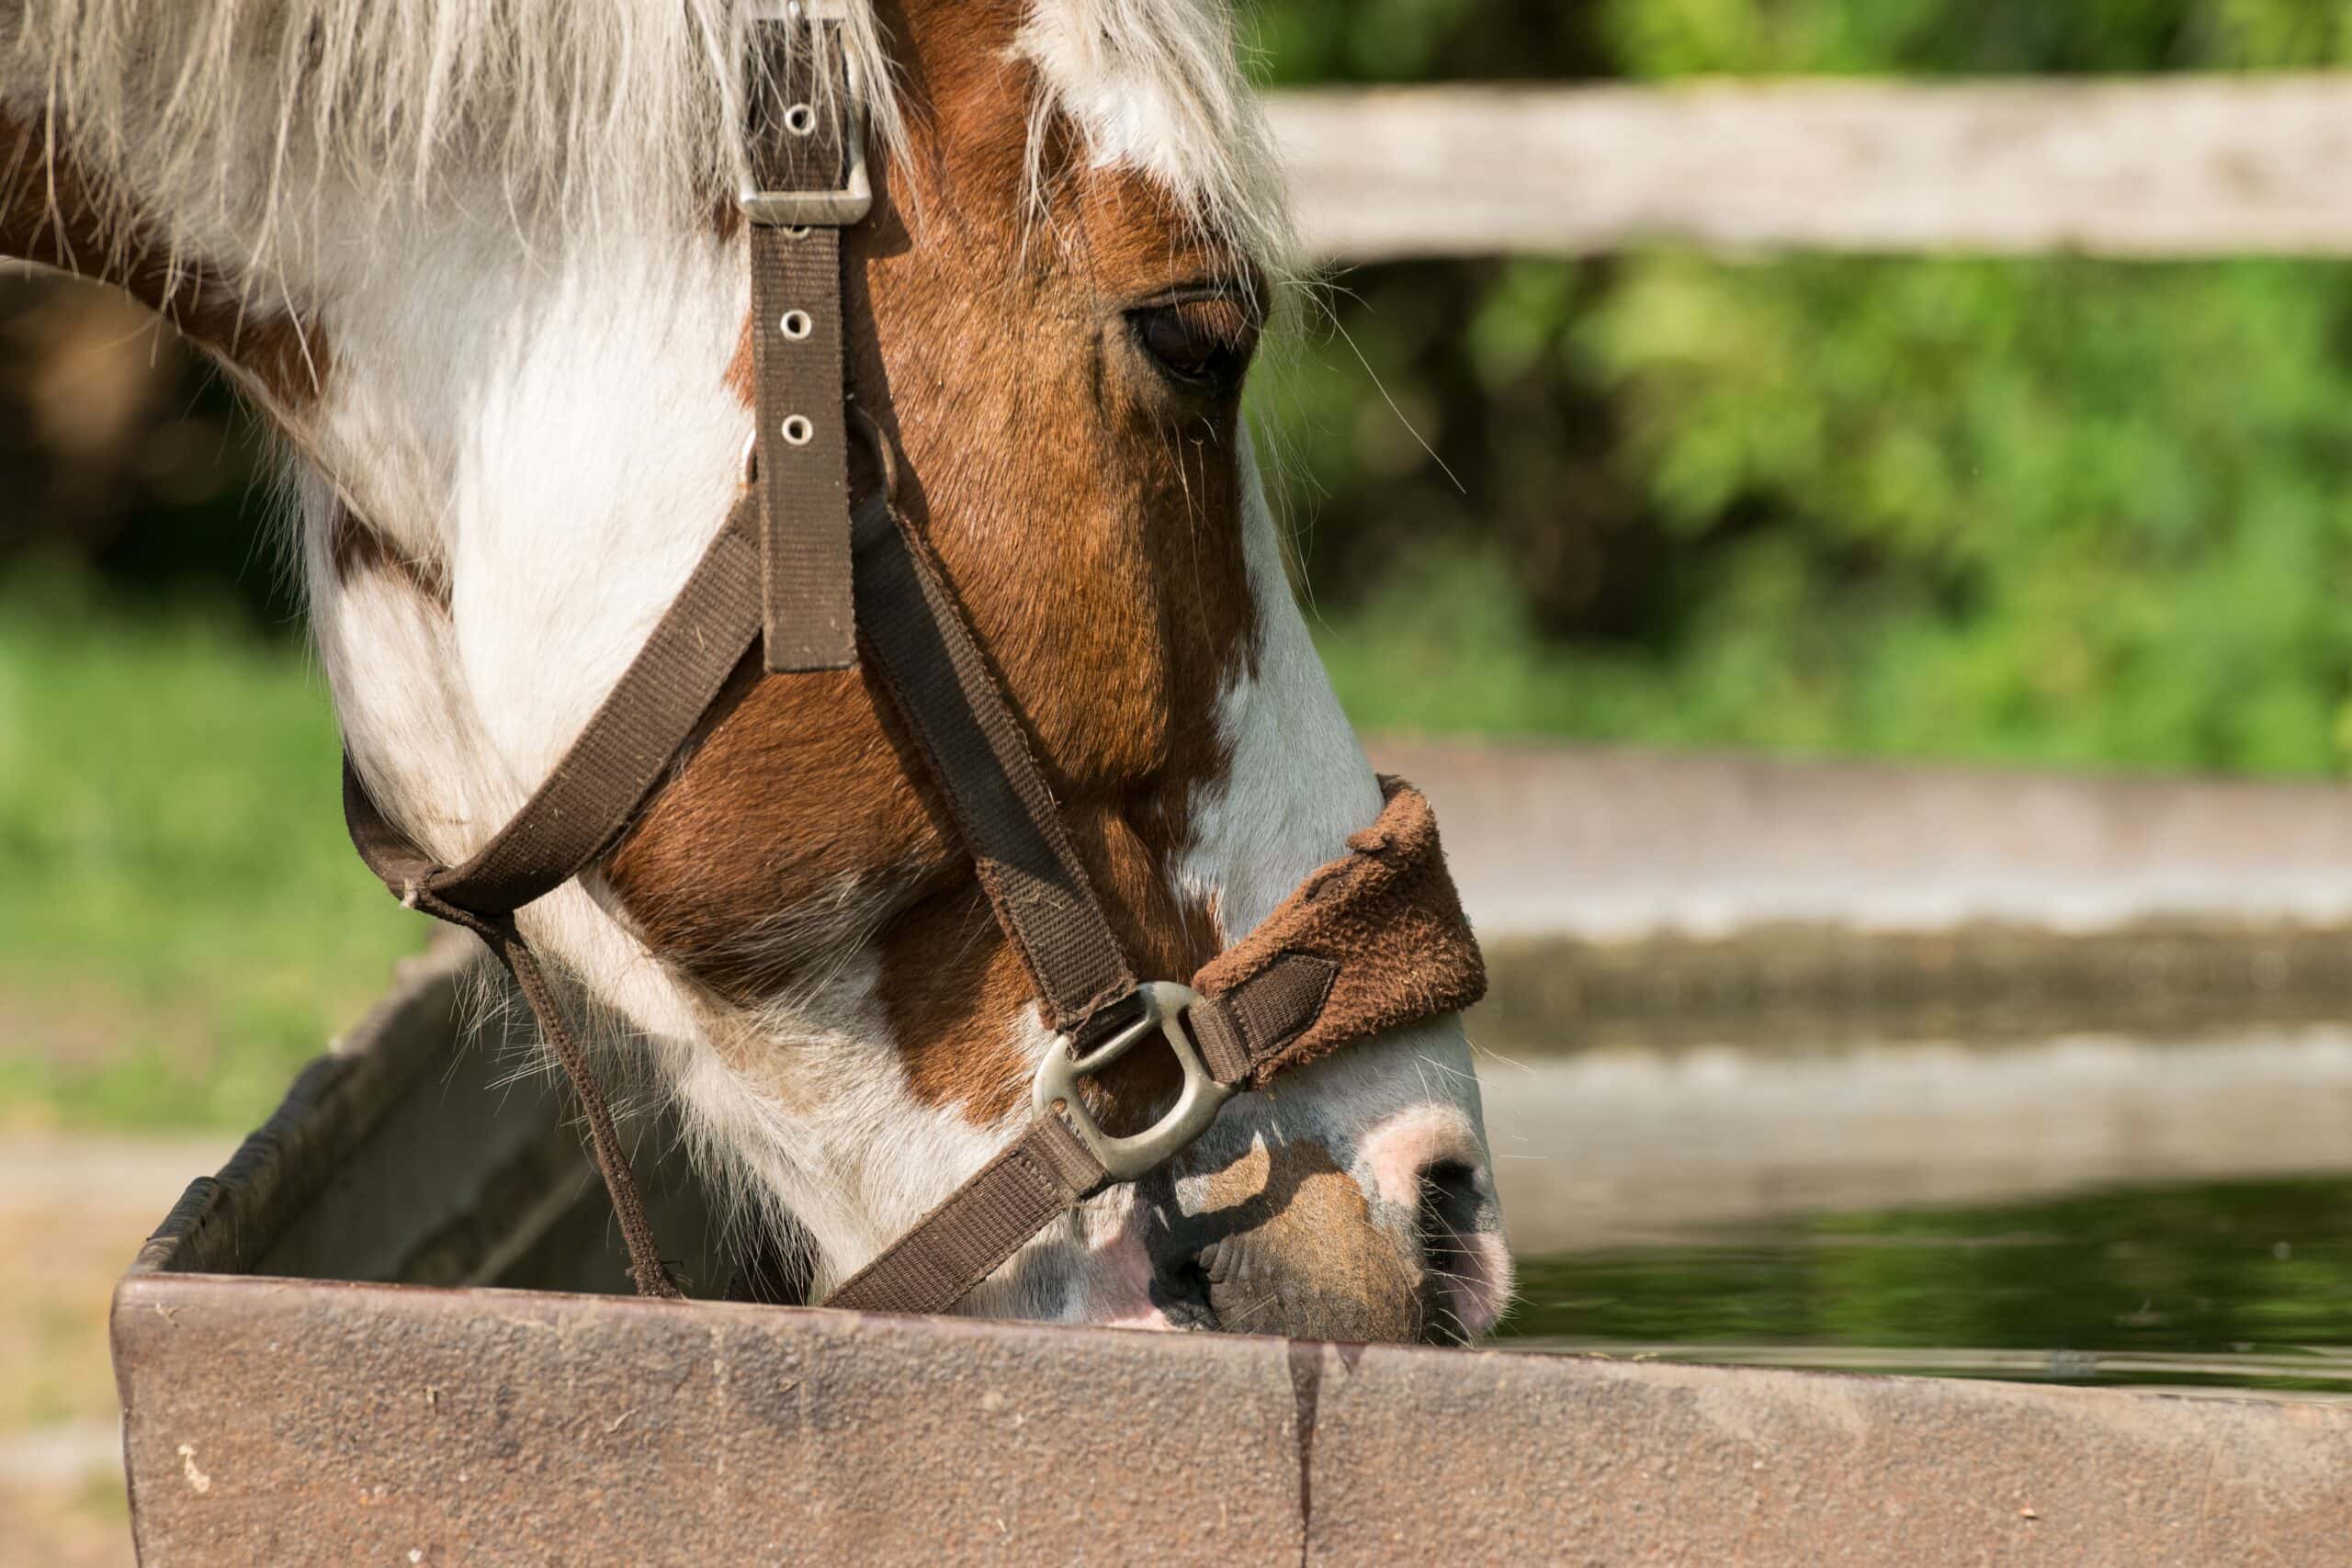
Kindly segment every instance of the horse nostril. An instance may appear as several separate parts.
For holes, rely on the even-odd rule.
[[[1442,1159],[1425,1167],[1419,1174],[1415,1225],[1425,1273],[1422,1292],[1429,1337],[1439,1342],[1464,1343],[1492,1326],[1498,1310],[1493,1296],[1495,1213],[1491,1191],[1476,1167],[1459,1160]]]
[[[1220,1244],[1213,1244],[1200,1252],[1160,1260],[1154,1271],[1150,1295],[1170,1325],[1181,1328],[1214,1328],[1217,1322],[1212,1297]]]
[[[1480,1230],[1484,1199],[1476,1169],[1463,1161],[1442,1159],[1425,1168],[1418,1176],[1419,1195],[1415,1224],[1425,1253],[1430,1256],[1433,1264],[1440,1250],[1458,1250],[1461,1239]]]

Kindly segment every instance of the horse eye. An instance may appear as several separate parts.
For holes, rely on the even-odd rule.
[[[1130,327],[1136,343],[1162,374],[1188,392],[1224,396],[1238,390],[1246,372],[1254,344],[1255,327],[1247,311],[1234,301],[1218,298],[1144,307],[1129,313]]]

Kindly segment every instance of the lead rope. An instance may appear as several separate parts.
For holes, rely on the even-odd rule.
[[[562,1013],[533,953],[510,919],[503,922],[504,936],[493,948],[533,1011],[546,1041],[570,1081],[588,1126],[593,1155],[605,1185],[630,1261],[628,1271],[640,1294],[660,1299],[680,1299],[684,1291],[661,1256],[632,1168],[598,1080],[582,1048],[564,1022]]]
[[[445,866],[389,822],[346,754],[343,767],[346,824],[360,856],[402,903],[475,933],[513,976],[579,1101],[630,1258],[629,1274],[642,1295],[674,1299],[683,1293],[661,1258],[631,1167],[599,1082],[514,915],[603,858],[757,641],[773,672],[850,668],[855,653],[847,487],[840,227],[861,220],[870,201],[861,124],[845,53],[842,0],[797,0],[746,23],[745,107],[751,285],[755,320],[756,434],[743,490],[727,523],[627,671],[523,808],[462,866]]]
[[[514,914],[599,860],[659,780],[757,637],[761,614],[755,502],[747,491],[647,643],[538,791],[481,850],[458,867],[446,867],[390,822],[345,755],[343,794],[347,829],[361,858],[401,903],[470,931],[485,942],[513,976],[572,1088],[587,1121],[594,1156],[610,1194],[629,1255],[631,1277],[642,1295],[672,1299],[682,1294],[661,1260],[643,1203],[601,1087]]]
[[[404,905],[469,931],[481,940],[514,979],[580,1104],[588,1129],[591,1152],[610,1197],[630,1260],[628,1271],[640,1294],[674,1300],[684,1294],[660,1255],[628,1157],[600,1084],[580,1043],[568,1026],[550,984],[510,911],[485,912],[453,902],[435,888],[465,885],[464,869],[437,866],[384,818],[346,755],[344,765],[344,796],[347,829],[360,855]]]
[[[435,888],[464,884],[463,873],[435,864],[383,817],[346,754],[344,764],[344,799],[347,829],[361,857],[405,906],[470,931],[484,942],[514,981],[578,1100],[589,1131],[592,1154],[610,1196],[630,1260],[628,1273],[641,1294],[675,1299],[683,1293],[661,1258],[633,1171],[600,1085],[578,1041],[567,1026],[553,990],[510,911],[486,913],[454,903]]]

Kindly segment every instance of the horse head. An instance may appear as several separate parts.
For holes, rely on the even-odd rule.
[[[405,833],[454,864],[515,812],[623,671],[730,510],[753,422],[753,334],[738,207],[741,5],[720,0],[237,6],[223,0],[0,0],[1,248],[126,286],[206,345],[266,412],[288,448],[315,632],[354,765]],[[1383,811],[1383,791],[1332,694],[1295,601],[1238,398],[1285,289],[1278,180],[1219,6],[1211,0],[909,0],[851,12],[849,79],[870,113],[876,207],[842,241],[848,389],[895,456],[899,494],[1003,688],[1116,934],[1148,977],[1184,978],[1250,932]],[[763,1224],[803,1237],[818,1290],[854,1271],[984,1162],[1027,1115],[1037,1065],[1060,1045],[869,660],[854,670],[735,679],[619,840],[587,874],[523,911],[522,928],[594,1015],[607,1067],[639,1066],[674,1104],[694,1150]],[[1000,1269],[964,1305],[992,1315],[1373,1339],[1462,1338],[1492,1325],[1510,1289],[1468,1046],[1453,1015],[1390,1031],[1240,1097],[1177,1159],[1087,1201]],[[1147,1123],[1176,1089],[1165,1061],[1142,1053],[1102,1076],[1097,1115],[1111,1127]]]

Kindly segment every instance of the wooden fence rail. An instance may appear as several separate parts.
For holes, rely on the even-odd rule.
[[[1663,240],[1732,253],[1788,249],[1877,252],[2075,253],[2136,258],[2245,254],[2352,255],[2352,75],[2199,76],[2163,79],[2001,81],[1947,85],[1829,80],[1521,89],[1473,86],[1282,93],[1272,99],[1273,124],[1289,159],[1305,241],[1317,256],[1345,261],[1527,253],[1585,254]]]

